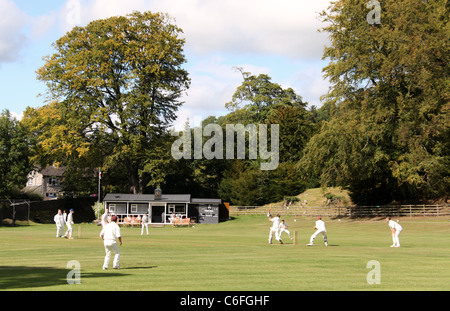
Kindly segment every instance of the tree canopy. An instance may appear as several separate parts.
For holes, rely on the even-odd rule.
[[[331,45],[324,50],[323,59],[329,59],[329,63],[323,70],[332,85],[324,99],[327,104],[336,107],[330,121],[324,124],[319,134],[310,141],[300,164],[320,174],[323,184],[336,184],[350,189],[356,202],[361,204],[385,203],[395,199],[430,197],[448,194],[450,187],[450,124],[449,107],[450,87],[448,6],[447,1],[397,0],[381,1],[381,24],[369,24],[366,19],[368,11],[364,0],[352,1],[342,0],[332,3],[329,9],[321,14],[325,26],[322,30],[330,34]]]
[[[8,110],[4,110],[0,115],[0,199],[11,198],[19,193],[20,190],[24,187],[27,180],[27,175],[32,169],[32,165],[29,159],[30,154],[31,140],[30,136],[26,129],[20,122],[13,118]]]
[[[106,172],[115,169],[120,164],[120,169],[125,169],[130,188],[135,193],[142,193],[145,168],[148,163],[147,152],[154,152],[159,140],[177,117],[176,112],[182,103],[180,97],[190,84],[188,73],[181,67],[186,61],[183,51],[184,39],[180,38],[181,31],[167,14],[146,12],[135,12],[129,15],[93,21],[85,27],[75,27],[69,32],[54,43],[55,53],[45,58],[45,65],[37,71],[38,79],[47,84],[49,104],[39,109],[28,109],[25,115],[26,123],[40,136],[39,152],[36,157],[45,162],[49,158],[67,165],[84,157],[86,163],[100,167]]]

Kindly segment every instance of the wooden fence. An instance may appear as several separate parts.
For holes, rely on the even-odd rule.
[[[319,207],[297,206],[286,207],[280,206],[272,206],[271,214],[275,215],[278,213],[282,215],[293,216],[310,216],[337,217],[335,218],[344,217],[356,218],[359,217],[384,217],[388,216],[403,217],[428,216],[450,216],[450,205],[446,204],[438,204],[436,205],[403,205],[381,206],[365,206],[343,207]],[[269,207],[251,206],[230,206],[229,210],[230,216],[247,215],[267,215]]]

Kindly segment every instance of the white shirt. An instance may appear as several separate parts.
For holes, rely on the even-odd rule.
[[[389,223],[388,222],[390,228],[394,228],[396,230],[402,230],[402,229],[401,225],[396,222],[392,220],[390,220]]]
[[[275,217],[270,219],[269,220],[273,222],[272,230],[273,229],[278,229],[281,221],[279,217]]]
[[[71,213],[69,213],[67,217],[67,219],[66,223],[69,224],[74,224],[73,219],[73,214]]]
[[[325,224],[322,220],[317,220],[315,224],[315,228],[316,227],[318,231],[326,231]]]
[[[280,223],[279,227],[280,225],[280,229],[285,229],[289,226],[285,223]]]
[[[148,216],[144,215],[142,218],[142,224],[147,224],[148,222]]]
[[[100,236],[103,236],[103,239],[106,240],[111,240],[115,241],[117,238],[121,237],[121,232],[119,226],[114,222],[110,222],[104,226],[100,234]]]
[[[64,219],[62,214],[56,214],[54,217],[54,222],[55,222],[57,226],[61,226],[64,225]]]

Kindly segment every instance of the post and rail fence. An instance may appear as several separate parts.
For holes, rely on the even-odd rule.
[[[435,204],[433,205],[399,205],[377,206],[347,206],[343,207],[337,206],[322,207],[304,206],[293,206],[287,207],[280,205],[271,207],[271,214],[274,215],[278,213],[284,215],[298,217],[303,216],[308,217],[319,216],[337,218],[380,217],[384,217],[388,216],[401,217],[430,216],[450,216],[450,204]],[[229,210],[230,216],[249,215],[267,215],[270,207],[254,206],[230,206]]]

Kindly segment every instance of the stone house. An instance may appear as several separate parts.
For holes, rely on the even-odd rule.
[[[64,172],[67,168],[63,167],[50,166],[43,169],[39,168],[32,171],[27,175],[27,182],[26,186],[23,191],[29,194],[36,194],[40,196],[45,200],[51,200],[58,199],[58,197],[63,195],[64,193],[61,185]]]

